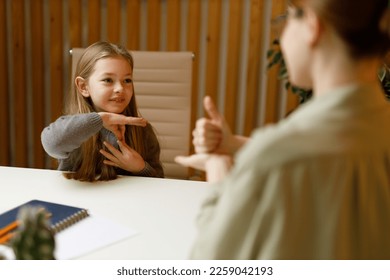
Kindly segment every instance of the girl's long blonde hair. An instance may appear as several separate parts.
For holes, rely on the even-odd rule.
[[[64,173],[64,176],[69,179],[74,179],[82,181],[111,180],[116,178],[117,174],[114,167],[103,164],[104,156],[100,154],[99,150],[104,149],[100,133],[98,133],[82,144],[80,148],[80,152],[72,153],[70,159],[74,164],[73,173]],[[88,47],[84,52],[77,65],[73,81],[79,76],[87,80],[93,72],[97,61],[101,59],[116,57],[121,57],[127,60],[133,71],[134,62],[132,56],[124,47],[106,42],[96,42]],[[95,112],[91,97],[86,98],[82,94],[78,92],[77,87],[72,83],[66,104],[64,113],[69,115]],[[143,140],[143,128],[138,126],[126,126],[125,136],[125,140],[128,145],[134,149],[144,158],[146,152]],[[133,95],[123,114],[127,116],[140,117],[140,114],[137,108],[133,86]]]

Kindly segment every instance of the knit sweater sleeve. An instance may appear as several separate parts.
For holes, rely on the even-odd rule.
[[[63,159],[68,158],[70,153],[81,146],[81,144],[92,136],[100,131],[103,125],[102,119],[98,113],[88,113],[86,114],[81,114],[62,116],[48,126],[44,128],[41,134],[41,139],[42,145],[46,152],[52,157],[58,159]]]

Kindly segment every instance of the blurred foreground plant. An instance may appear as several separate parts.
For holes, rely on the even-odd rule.
[[[17,221],[19,221],[19,225],[14,235],[8,244],[13,250],[16,259],[21,260],[50,260],[54,259],[54,255],[55,243],[54,234],[50,227],[49,218],[49,213],[41,207],[32,206],[26,206],[21,208],[17,217]],[[5,257],[0,256],[0,259],[5,259]]]

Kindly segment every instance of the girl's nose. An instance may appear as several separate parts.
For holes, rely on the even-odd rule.
[[[118,82],[116,84],[115,82],[114,92],[119,93],[123,91],[123,87],[122,83]]]

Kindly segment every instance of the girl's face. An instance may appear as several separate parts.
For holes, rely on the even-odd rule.
[[[94,70],[87,81],[85,93],[81,93],[86,97],[91,97],[95,110],[98,112],[122,113],[128,105],[133,95],[132,72],[131,66],[127,60],[121,57],[115,57],[111,58],[106,58],[98,60],[95,65]]]
[[[288,11],[287,22],[284,28],[280,41],[284,59],[287,67],[290,82],[294,85],[304,88],[311,88],[310,70],[310,50],[306,32],[307,30],[306,22],[304,18],[303,10],[289,5]]]

